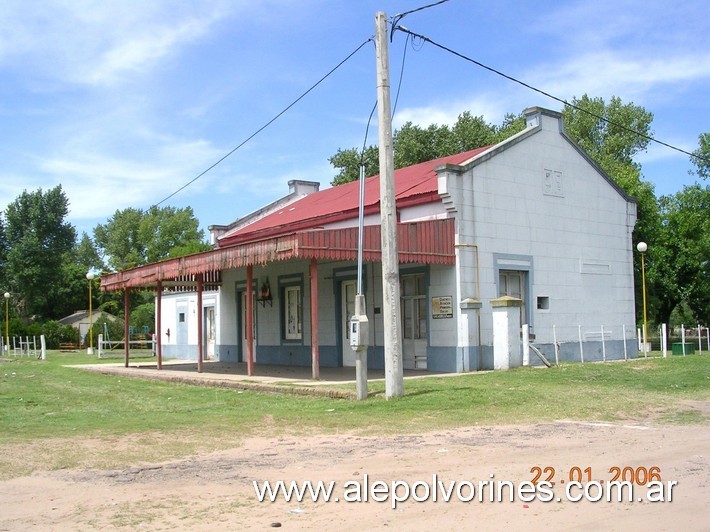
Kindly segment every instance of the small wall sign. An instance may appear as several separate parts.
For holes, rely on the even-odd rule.
[[[431,303],[432,311],[432,315],[433,319],[453,318],[453,300],[452,296],[440,296],[438,297],[432,297]]]

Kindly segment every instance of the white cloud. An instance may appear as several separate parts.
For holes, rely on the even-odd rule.
[[[452,99],[445,102],[434,102],[428,106],[403,108],[397,111],[393,121],[393,128],[398,128],[409,121],[424,128],[431,124],[446,125],[452,126],[463,111],[470,111],[473,116],[483,116],[486,121],[496,124],[501,122],[506,112],[515,112],[516,108],[510,109],[507,101],[502,98],[500,94],[496,95],[489,93],[478,92],[475,97],[467,98]]]
[[[26,3],[9,0],[0,5],[0,65],[32,65],[34,78],[82,84],[103,84],[136,73],[206,34],[213,25],[230,14],[230,10],[237,7],[221,0],[204,1],[196,5],[171,2],[118,2],[46,1],[32,10]]]
[[[217,159],[220,152],[204,141],[183,141],[173,139],[155,147],[155,155],[148,161],[143,161],[90,152],[65,154],[40,161],[39,167],[48,179],[61,184],[71,202],[71,219],[109,217],[115,210],[130,207],[145,207],[162,199],[176,190]],[[207,176],[191,185],[190,192],[197,193],[210,183]]]
[[[593,96],[619,96],[626,100],[638,98],[653,92],[667,90],[669,85],[675,85],[674,90],[682,89],[683,84],[710,79],[710,54],[702,52],[691,55],[686,54],[675,56],[669,54],[663,57],[637,57],[609,51],[603,51],[568,58],[557,64],[538,65],[528,72],[529,77],[526,81],[540,89],[559,97],[566,99],[586,93]]]

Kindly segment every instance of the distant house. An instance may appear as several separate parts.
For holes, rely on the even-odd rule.
[[[395,170],[403,360],[404,368],[457,372],[493,368],[493,325],[491,300],[507,295],[520,300],[519,325],[528,324],[538,346],[549,355],[558,345],[560,360],[595,360],[636,354],[632,233],[636,220],[636,204],[565,134],[561,114],[540,108],[526,110],[527,129],[498,144]],[[349,319],[354,311],[357,267],[358,182],[321,190],[311,181],[292,181],[289,195],[226,226],[210,226],[215,250],[102,276],[103,290],[157,289],[157,329],[165,356],[194,359],[201,357],[233,362],[247,360],[250,348],[257,364],[353,366],[356,358],[349,345]],[[370,325],[368,367],[382,369],[384,363],[380,231],[378,175],[365,183],[364,288]],[[247,297],[253,298],[251,319],[247,314]]]
[[[91,311],[91,320],[89,320],[89,310],[79,310],[70,315],[58,320],[59,323],[65,325],[69,325],[78,330],[80,338],[82,342],[89,330],[92,321],[95,327],[102,327],[104,322],[115,321],[117,318],[113,315],[100,310]]]

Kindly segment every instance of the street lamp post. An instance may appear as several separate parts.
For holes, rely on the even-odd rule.
[[[87,355],[93,355],[93,330],[92,307],[92,282],[95,276],[93,272],[89,271],[86,275],[88,281],[89,289],[89,340],[90,344],[87,350]]]
[[[642,282],[643,304],[643,348],[644,356],[647,357],[648,348],[647,345],[647,313],[646,294],[645,271],[645,266],[644,255],[648,248],[647,244],[644,242],[639,242],[637,245],[637,250],[641,253],[642,271]]]
[[[8,308],[10,295],[8,292],[4,292],[5,304],[5,338],[6,338],[4,350],[9,352],[9,306]]]

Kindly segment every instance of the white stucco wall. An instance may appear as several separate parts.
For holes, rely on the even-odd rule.
[[[497,269],[529,268],[529,292],[530,320],[538,342],[552,341],[552,325],[557,325],[557,340],[572,341],[577,339],[577,324],[585,331],[603,326],[619,339],[623,323],[630,332],[635,329],[631,234],[635,220],[635,205],[627,201],[559,131],[559,122],[556,117],[541,114],[541,127],[522,134],[523,142],[514,142],[491,158],[485,157],[462,174],[451,171],[440,172],[440,187],[451,210],[458,218],[458,239],[477,245],[481,296],[483,301],[482,344],[491,345],[492,338],[489,300],[498,296]],[[550,310],[537,310],[537,296],[549,296]],[[470,207],[473,223],[468,223],[466,212]]]

